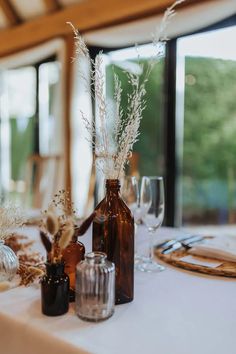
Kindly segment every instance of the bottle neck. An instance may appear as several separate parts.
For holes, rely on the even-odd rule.
[[[93,265],[104,264],[105,262],[107,257],[105,253],[101,252],[90,252],[85,255],[85,259],[88,264]]]
[[[120,189],[121,185],[120,187],[120,181],[117,179],[107,179],[106,182],[106,191],[107,195],[119,195]]]
[[[46,273],[49,277],[50,275],[52,276],[56,276],[63,275],[64,273],[64,264],[63,262],[57,263],[53,263],[47,262],[46,265]]]

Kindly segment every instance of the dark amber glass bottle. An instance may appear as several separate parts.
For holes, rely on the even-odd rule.
[[[70,281],[70,301],[74,301],[75,297],[75,288],[76,266],[80,261],[84,259],[85,249],[83,243],[79,242],[76,235],[75,234],[72,240],[69,245],[65,248],[62,255],[64,263],[65,263],[65,273],[69,275]]]
[[[64,273],[64,263],[63,262],[59,263],[46,263],[46,275],[42,278],[41,285],[41,299],[42,313],[49,316],[56,316],[61,315],[67,312],[69,307],[69,279],[68,275]]]
[[[98,205],[95,209],[96,215],[93,222],[93,250],[96,251],[106,252],[108,260],[115,263],[116,271],[116,304],[120,304],[129,302],[133,300],[134,276],[134,221],[131,212],[120,196],[120,184],[119,180],[111,179],[106,181],[106,196]]]

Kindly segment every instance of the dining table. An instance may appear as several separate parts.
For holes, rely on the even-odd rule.
[[[27,287],[19,286],[0,293],[0,354],[80,354],[84,353],[103,354],[236,354],[236,279],[206,275],[185,270],[165,264],[165,270],[158,273],[148,273],[135,271],[134,284],[134,300],[128,304],[117,305],[113,316],[107,320],[96,323],[83,321],[76,316],[74,303],[70,304],[69,312],[65,315],[54,317],[47,317],[41,313],[41,303],[40,284],[34,284]],[[187,231],[182,229],[161,227],[153,237],[154,244],[170,239],[182,237]],[[142,225],[138,228],[137,245],[138,252],[148,246],[149,238],[146,228]],[[39,231],[33,226],[25,229],[24,233],[35,240],[34,247],[43,252],[39,239]],[[91,229],[79,240],[85,244],[87,252],[91,251],[91,244],[92,234]]]

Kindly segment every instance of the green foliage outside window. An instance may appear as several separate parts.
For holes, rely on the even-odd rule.
[[[185,106],[184,137],[183,174],[183,196],[184,210],[187,214],[189,208],[202,211],[218,209],[218,214],[227,214],[231,209],[236,207],[236,185],[235,181],[236,175],[236,68],[236,62],[228,60],[224,60],[208,58],[196,58],[186,57],[186,64]],[[227,215],[226,219],[221,221],[227,221]]]
[[[35,121],[35,117],[30,118],[16,118],[18,119],[12,118],[10,119],[11,137],[11,176],[12,180],[16,181],[25,179],[25,174],[26,162],[29,156],[33,154],[34,148]]]

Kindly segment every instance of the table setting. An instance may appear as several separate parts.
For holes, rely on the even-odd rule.
[[[157,261],[163,268],[161,272],[143,271],[139,264],[147,264],[150,253],[150,237],[143,210],[143,221],[137,226],[136,241],[136,257],[134,261],[134,298],[132,302],[114,306],[114,300],[109,313],[103,317],[108,319],[93,323],[85,317],[89,314],[79,313],[85,306],[82,298],[68,304],[68,310],[64,315],[52,316],[43,313],[42,308],[41,283],[38,278],[26,286],[17,284],[13,287],[0,293],[0,320],[1,344],[7,354],[19,352],[40,354],[47,350],[53,353],[121,353],[141,353],[145,351],[149,353],[156,353],[157,349],[164,353],[220,353],[224,350],[231,354],[236,343],[232,332],[235,324],[235,318],[232,314],[235,304],[233,297],[235,285],[235,279],[228,277],[205,274],[176,267],[174,263],[168,263],[160,257],[156,258],[158,249],[171,257],[176,252],[186,252],[186,245],[188,255],[200,260],[201,266],[212,270],[210,262],[215,262],[214,267],[218,268],[219,258],[210,258],[208,253],[203,258],[203,250],[214,248],[215,256],[217,247],[222,256],[231,252],[232,258],[235,241],[234,236],[197,234],[191,233],[183,229],[160,227],[151,235],[153,248],[153,262]],[[41,229],[35,226],[27,226],[18,230],[20,234],[25,234],[25,245],[29,244],[32,252],[39,252],[46,259],[46,250],[40,238]],[[76,226],[76,232],[79,237],[80,243],[84,245],[85,253],[89,256],[93,249],[92,229],[91,220],[86,220],[82,225],[82,232],[78,232],[80,226]],[[139,196],[139,187],[136,196],[137,203],[136,208],[140,208],[142,200]],[[135,216],[133,193],[129,192],[130,200],[133,204],[133,212]],[[132,176],[132,184],[137,186],[137,181]],[[225,245],[222,251],[219,245]],[[110,288],[109,295],[114,294]],[[196,254],[199,247],[200,255]],[[149,177],[144,177],[145,183]],[[90,283],[85,279],[85,285]],[[136,212],[140,216],[140,209]],[[89,217],[93,220],[94,216]]]
[[[141,353],[145,351],[149,353],[156,353],[157,348],[164,354],[173,353],[220,353],[227,348],[227,353],[233,353],[235,342],[233,332],[236,318],[232,315],[235,304],[233,298],[235,283],[234,278],[212,276],[177,268],[172,264],[168,264],[158,257],[158,262],[165,269],[160,272],[153,272],[141,271],[137,265],[149,253],[150,243],[150,235],[144,221],[138,227],[136,243],[136,255],[134,277],[134,301],[113,307],[107,320],[95,323],[85,321],[78,313],[81,304],[70,302],[68,312],[63,315],[50,317],[42,313],[42,300],[40,292],[41,284],[37,280],[30,284],[17,286],[0,293],[0,320],[1,344],[7,354],[19,352],[40,354],[47,350],[53,353],[121,353]],[[173,253],[177,251],[175,245],[181,246],[180,250],[185,250],[181,243],[190,244],[196,248],[204,245],[205,235],[194,235],[183,229],[160,227],[152,235],[152,241],[154,256],[158,249],[163,251],[173,249]],[[27,238],[25,242],[31,246],[33,252],[38,252],[45,257],[46,251],[40,239],[40,231],[38,227],[32,226],[27,226],[19,230],[20,234],[24,233]],[[85,233],[79,237],[80,242],[84,245],[87,255],[92,251],[92,225],[88,229],[85,222]],[[207,241],[218,240],[218,245],[223,243],[231,249],[235,241],[233,236],[210,236]],[[78,235],[78,225],[76,231]]]
[[[233,330],[236,321],[233,315],[235,304],[234,298],[235,280],[230,278],[210,276],[184,270],[165,264],[165,271],[158,273],[134,272],[134,283],[135,297],[133,302],[122,305],[117,305],[113,316],[107,320],[97,323],[86,322],[78,318],[75,314],[74,302],[70,304],[69,312],[63,316],[49,317],[41,314],[40,285],[22,286],[0,293],[0,315],[1,345],[7,353],[42,353],[46,350],[52,353],[140,353],[144,352],[153,353],[159,351],[164,354],[173,353],[213,353],[221,353],[225,351],[233,354],[236,342]],[[162,227],[154,237],[154,244],[163,242],[168,239],[174,239],[183,237],[183,230],[171,228]],[[36,240],[35,247],[43,252],[43,248],[39,241],[38,229],[28,227],[25,233]],[[140,236],[139,251],[148,246],[148,236],[145,226],[141,225],[140,230]],[[92,241],[91,228],[81,239],[89,253],[92,248]]]

